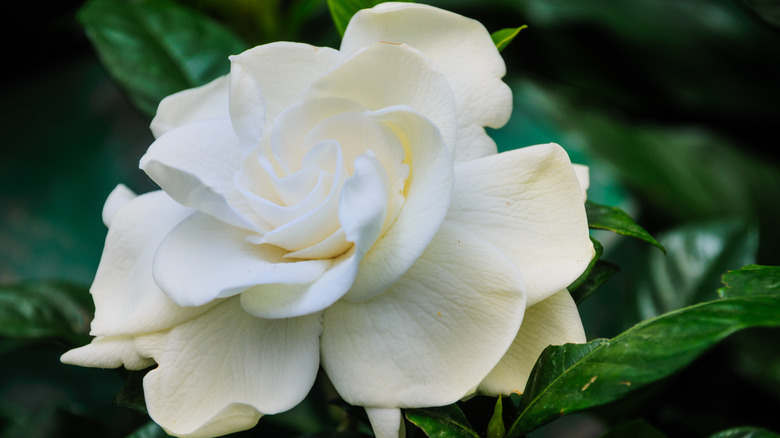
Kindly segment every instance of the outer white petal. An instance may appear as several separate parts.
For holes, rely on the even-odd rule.
[[[144,377],[144,393],[150,417],[170,434],[177,436],[198,437],[217,436],[250,428],[255,425],[261,415],[282,412],[298,404],[310,390],[318,370],[318,337],[321,327],[318,315],[284,320],[263,320],[247,314],[235,298],[224,302],[200,317],[166,331],[136,338],[136,347],[142,355],[151,357],[160,365]]]
[[[399,137],[404,145],[411,172],[406,182],[404,204],[393,224],[375,244],[362,261],[355,283],[345,298],[354,301],[364,300],[383,292],[407,271],[425,249],[439,228],[449,206],[453,175],[450,155],[436,127],[423,117],[407,109],[389,108],[374,113],[375,118],[387,124]]]
[[[341,50],[347,54],[351,54],[380,41],[406,44],[419,50],[436,64],[446,76],[454,91],[458,112],[458,146],[455,157],[456,161],[464,161],[496,153],[496,145],[484,131],[483,126],[498,128],[508,121],[512,107],[511,89],[500,79],[505,75],[505,65],[488,32],[478,21],[427,5],[407,3],[383,3],[374,8],[360,11],[350,21],[341,44]]]
[[[405,438],[405,430],[404,421],[400,409],[396,408],[385,409],[383,408],[365,408],[366,412],[372,427],[374,434],[376,438]]]
[[[179,223],[161,243],[154,259],[154,279],[163,291],[180,306],[199,306],[218,298],[230,297],[258,284],[274,284],[279,283],[294,284],[309,283],[318,279],[332,263],[328,260],[295,261],[283,258],[286,252],[274,246],[253,244],[244,239],[252,233],[229,225],[201,213],[195,213]]]
[[[150,127],[155,138],[158,138],[172,129],[192,122],[217,118],[225,119],[229,117],[228,110],[228,75],[216,79],[209,83],[199,87],[178,92],[163,99],[160,103]]]
[[[455,183],[450,211],[445,221],[461,224],[499,247],[511,257],[520,269],[527,288],[529,305],[535,304],[565,288],[583,272],[592,258],[594,251],[590,239],[580,185],[564,150],[554,143],[515,150],[459,164],[455,169]]]
[[[117,211],[109,229],[105,246],[91,291],[96,308],[95,318],[92,322],[92,334],[98,336],[112,336],[131,335],[165,329],[203,313],[208,308],[182,308],[176,305],[159,289],[152,276],[153,259],[159,245],[172,228],[193,212],[175,202],[161,190],[139,196],[127,203]]]
[[[109,227],[118,210],[128,202],[135,198],[137,195],[124,185],[120,184],[109,194],[102,211],[102,218],[105,225]]]
[[[522,279],[513,263],[494,246],[461,227],[445,223],[426,251],[400,280],[384,293],[365,301],[354,303],[341,300],[324,312],[321,350],[323,366],[339,394],[349,403],[376,408],[439,406],[455,402],[474,389],[497,363],[510,345],[520,325],[525,307]]]
[[[479,386],[479,391],[493,395],[514,393],[522,393],[533,366],[543,350],[550,345],[561,345],[567,343],[585,343],[586,338],[577,307],[568,291],[564,290],[527,309],[523,322],[513,343],[504,357]]]
[[[115,368],[123,366],[131,370],[140,370],[148,367],[154,364],[153,360],[139,356],[134,347],[133,341],[133,337],[125,336],[113,336],[109,337],[95,337],[90,344],[69,351],[62,355],[61,360],[63,363],[88,367],[105,368]]]
[[[440,131],[448,147],[455,149],[457,133],[457,115],[454,95],[446,78],[430,60],[417,50],[405,45],[378,43],[361,50],[313,83],[304,96],[311,98],[318,97],[338,97],[350,99],[371,110],[378,110],[392,106],[407,105],[432,121]]]
[[[581,187],[583,196],[583,200],[587,200],[587,191],[589,187],[590,183],[590,174],[588,166],[577,164],[573,164],[573,168],[577,177],[579,183]]]
[[[140,167],[167,193],[180,204],[202,211],[232,225],[256,230],[259,222],[234,184],[233,177],[240,167],[242,151],[229,119],[203,121],[186,125],[170,131],[153,143],[140,161]]]
[[[266,117],[269,125],[281,111],[299,100],[300,93],[318,77],[338,64],[345,56],[337,50],[324,47],[316,47],[305,44],[289,42],[276,42],[255,47],[231,58],[232,61],[243,65],[258,83],[266,102]]]

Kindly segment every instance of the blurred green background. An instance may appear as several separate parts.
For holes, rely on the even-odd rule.
[[[777,132],[780,121],[780,2],[772,0],[445,0],[428,2],[480,20],[489,30],[528,25],[503,53],[509,72],[506,79],[515,92],[515,110],[507,127],[491,132],[502,150],[553,141],[564,145],[574,161],[591,165],[591,201],[622,207],[666,245],[669,255],[640,242],[597,232],[605,247],[605,259],[617,263],[622,270],[581,307],[589,338],[614,336],[640,320],[696,302],[715,299],[721,273],[751,263],[780,265],[780,156]],[[52,2],[17,2],[3,31],[7,61],[2,71],[2,157],[0,161],[0,284],[5,288],[0,304],[1,316],[40,318],[42,310],[24,299],[31,281],[47,280],[46,286],[34,285],[45,300],[67,288],[82,292],[94,276],[105,235],[100,213],[105,196],[120,182],[139,193],[155,189],[136,164],[152,140],[149,114],[139,110],[108,75],[75,16],[84,1]],[[627,418],[641,417],[668,436],[704,436],[725,428],[752,424],[780,432],[780,344],[777,330],[748,330],[728,339],[681,373],[616,406],[563,419],[534,433],[538,436],[596,437]],[[72,309],[83,322],[70,336],[3,328],[0,336],[0,437],[59,436],[125,436],[146,422],[143,416],[110,403],[127,375],[122,371],[95,371],[60,365],[59,354],[87,339],[88,310]],[[279,39],[337,47],[339,39],[324,0],[181,0],[181,4],[214,19],[239,36],[246,48]],[[258,433],[293,437],[332,421],[305,405],[293,412],[261,423]]]

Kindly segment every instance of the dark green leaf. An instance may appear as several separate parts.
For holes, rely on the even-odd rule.
[[[670,252],[665,256],[655,252],[649,253],[645,271],[635,278],[637,282],[635,287],[639,319],[646,319],[693,304],[718,298],[716,291],[721,284],[722,273],[754,262],[758,246],[758,230],[742,221],[720,221],[707,223],[688,225],[674,229],[661,235],[660,240]]]
[[[542,354],[532,372],[518,408],[519,414],[507,435],[517,437],[563,415],[585,410],[613,402],[649,384],[669,376],[688,364],[713,345],[736,331],[751,327],[780,327],[780,302],[777,295],[753,295],[718,300],[689,307],[640,323],[611,340],[599,340],[586,344],[570,344],[548,347]]]
[[[502,397],[498,395],[496,402],[493,414],[488,424],[487,431],[487,438],[503,438],[506,434],[506,429],[503,420],[503,406]]]
[[[362,9],[368,9],[387,0],[326,0],[335,25],[340,35],[343,35],[346,28],[353,15]]]
[[[654,245],[666,253],[665,248],[643,228],[637,224],[631,217],[619,208],[602,205],[590,201],[586,201],[586,208],[588,223],[590,228],[608,230],[623,235],[637,238]]]
[[[620,269],[616,264],[601,260],[597,260],[595,264],[590,270],[590,272],[586,280],[575,289],[571,291],[571,295],[576,304],[580,304],[588,297],[600,287],[616,273],[620,271]]]
[[[527,28],[527,24],[519,27],[513,28],[508,28],[502,29],[492,33],[491,37],[499,52],[503,51],[512,41],[523,29]]]
[[[406,418],[411,422],[422,429],[429,438],[478,438],[479,436],[472,428],[462,411],[454,404],[442,407],[406,410]]]
[[[143,414],[147,414],[143,388],[143,379],[147,372],[151,370],[151,367],[144,370],[130,372],[123,386],[114,398],[114,404],[128,408]]]
[[[231,32],[215,21],[169,0],[144,0],[131,2],[116,0],[90,0],[79,12],[78,16],[103,63],[114,79],[120,83],[136,106],[148,115],[154,115],[160,100],[169,95],[184,89],[202,85],[229,71],[228,56],[244,51],[248,46]]]
[[[638,419],[617,426],[600,437],[601,438],[664,438],[667,436],[642,419]]]
[[[780,435],[762,428],[750,427],[741,427],[739,428],[731,429],[719,432],[710,436],[710,438],[778,438]]]
[[[730,297],[757,294],[776,294],[780,293],[780,267],[774,266],[749,265],[740,269],[727,272],[723,277],[722,281],[725,286],[717,291],[721,297]]]
[[[65,340],[77,345],[88,343],[89,326],[94,310],[88,290],[81,286],[60,282],[34,281],[14,285],[0,286],[0,336],[24,339],[56,338]]]

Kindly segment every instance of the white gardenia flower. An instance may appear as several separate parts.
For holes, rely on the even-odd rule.
[[[63,362],[85,366],[142,369],[157,364],[143,379],[148,413],[171,435],[193,437],[215,436],[251,428],[262,415],[283,412],[297,405],[311,389],[320,364],[345,402],[365,407],[378,437],[397,437],[402,431],[400,408],[448,405],[476,391],[491,394],[521,392],[534,362],[545,345],[585,341],[578,311],[565,288],[584,271],[593,254],[584,208],[587,169],[573,166],[562,148],[551,143],[498,154],[484,127],[501,127],[511,115],[511,91],[501,80],[506,68],[486,29],[478,22],[428,5],[388,3],[357,13],[348,26],[340,50],[285,42],[263,45],[231,57],[231,73],[204,86],[172,95],[162,101],[151,127],[156,137],[140,166],[163,190],[136,196],[120,185],[105,202],[104,221],[109,227],[105,248],[91,291],[96,305],[92,344],[65,353]]]

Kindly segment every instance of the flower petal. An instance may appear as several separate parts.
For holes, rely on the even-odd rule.
[[[331,264],[331,260],[315,260],[297,261],[284,258],[286,251],[271,245],[260,245],[248,242],[246,238],[251,235],[250,231],[233,227],[202,213],[195,213],[179,223],[161,243],[154,259],[154,279],[163,291],[180,306],[200,306],[218,298],[223,298],[235,295],[255,285],[284,283],[289,284],[311,283],[319,278]]]
[[[88,367],[105,368],[116,368],[122,366],[131,370],[141,370],[155,364],[153,360],[139,356],[134,347],[133,341],[133,337],[127,336],[120,336],[100,337],[100,336],[93,339],[90,344],[71,350],[62,355],[61,360],[63,363]]]
[[[388,208],[387,204],[389,183],[387,174],[374,156],[362,155],[356,158],[354,162],[355,173],[344,181],[339,201],[338,216],[347,240],[353,242],[361,258],[371,248],[378,237],[387,214]]]
[[[342,300],[324,311],[321,350],[323,366],[339,394],[349,403],[376,408],[439,406],[455,402],[474,389],[500,359],[511,343],[523,317],[525,301],[521,278],[514,264],[494,246],[471,233],[465,228],[444,223],[426,251],[400,280],[384,293],[368,300],[355,303]]]
[[[455,183],[450,211],[445,221],[460,224],[499,247],[511,257],[520,269],[527,288],[529,305],[533,305],[565,288],[583,272],[595,253],[590,241],[581,188],[567,155],[559,145],[547,144],[515,150],[459,164],[455,169]]]
[[[225,301],[200,317],[166,331],[143,336],[136,338],[136,347],[142,355],[152,358],[160,365],[144,377],[144,393],[150,417],[170,434],[177,436],[216,436],[251,428],[262,414],[272,414],[287,410],[298,404],[306,395],[313,384],[319,365],[319,348],[317,338],[321,330],[319,315],[283,320],[265,320],[248,315],[240,306],[238,298]]]
[[[231,57],[230,85],[229,110],[231,122],[235,133],[239,140],[243,151],[249,151],[258,146],[263,135],[263,130],[265,123],[265,101],[258,82],[252,75],[235,57]]]
[[[352,54],[379,41],[408,45],[420,51],[434,62],[447,78],[455,95],[458,112],[458,146],[455,157],[455,161],[465,161],[496,153],[496,145],[484,131],[483,126],[502,127],[509,119],[512,107],[511,89],[500,79],[506,74],[505,65],[488,32],[478,21],[447,11],[423,4],[401,3],[383,3],[376,7],[360,11],[350,21],[341,44],[341,50],[347,54]]]
[[[590,176],[589,167],[584,165],[576,164],[572,165],[582,190],[583,202],[587,199],[587,191],[589,187],[590,183]]]
[[[400,409],[394,408],[389,409],[377,408],[365,408],[367,414],[376,438],[405,438],[405,429],[404,422]]]
[[[315,281],[305,284],[262,284],[251,288],[241,293],[241,304],[247,312],[258,317],[270,319],[294,317],[319,312],[327,308],[342,297],[352,284],[357,273],[360,256],[353,246],[350,251],[334,259],[331,266]]]
[[[150,127],[155,138],[158,138],[167,132],[177,127],[197,121],[212,119],[225,119],[229,118],[228,107],[228,76],[224,75],[202,86],[178,92],[163,99],[160,103],[155,116],[151,123]]]
[[[96,307],[91,334],[98,336],[130,335],[166,329],[174,325],[204,313],[208,308],[182,308],[173,303],[159,288],[153,279],[152,270],[154,255],[160,243],[175,225],[191,214],[192,210],[181,206],[160,190],[139,196],[128,202],[116,212],[108,232],[105,246],[95,278],[90,290]]]
[[[582,343],[586,342],[584,330],[577,307],[567,290],[563,290],[527,309],[523,322],[512,345],[498,364],[479,386],[479,391],[491,395],[515,393],[522,393],[534,364],[543,350],[550,345],[561,345],[567,343]]]
[[[232,225],[257,230],[260,222],[233,183],[233,177],[240,167],[242,152],[230,121],[225,119],[203,121],[186,125],[170,131],[153,143],[145,155],[141,158],[140,167],[167,193],[180,204],[202,211]]]
[[[118,210],[128,202],[135,198],[137,195],[124,185],[120,184],[115,187],[115,188],[109,195],[104,204],[102,212],[102,218],[105,225],[109,227]]]
[[[406,105],[428,118],[436,125],[449,148],[453,149],[456,145],[457,127],[457,114],[452,89],[443,74],[419,51],[409,46],[383,43],[378,43],[361,50],[313,83],[304,96],[308,98],[323,97],[338,97],[350,99],[371,110],[377,110],[398,105]]]
[[[423,252],[439,228],[449,206],[453,175],[451,157],[439,132],[431,122],[419,114],[401,107],[392,107],[372,113],[372,117],[385,124],[396,133],[404,147],[411,172],[403,189],[405,200],[394,222],[373,246],[361,263],[355,283],[344,299],[355,301],[365,300],[385,291],[406,272]]]
[[[232,61],[243,65],[258,83],[266,102],[266,121],[269,126],[278,114],[286,108],[299,100],[299,95],[310,83],[340,62],[345,57],[339,51],[325,47],[315,47],[307,44],[288,42],[276,42],[255,47],[232,57]]]

